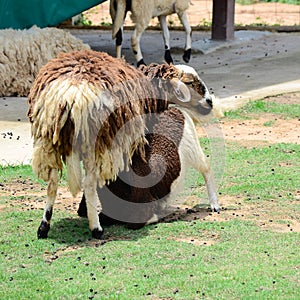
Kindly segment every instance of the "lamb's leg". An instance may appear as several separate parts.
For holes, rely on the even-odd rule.
[[[186,11],[185,11],[181,13],[178,13],[178,16],[180,20],[184,27],[186,34],[186,39],[185,48],[183,56],[183,60],[187,63],[189,62],[191,54],[191,35],[192,33],[191,28],[189,24],[187,16]]]
[[[97,206],[99,199],[97,193],[97,179],[94,173],[92,172],[87,172],[84,181],[84,192],[86,200],[87,212],[87,214],[89,222],[89,227],[92,232],[92,236],[97,239],[101,239],[103,235],[103,230],[100,224],[97,211]]]
[[[48,237],[48,233],[50,229],[50,221],[52,216],[53,208],[54,203],[56,198],[58,186],[58,172],[56,169],[52,169],[50,172],[49,180],[48,184],[47,195],[46,206],[45,206],[43,218],[38,230],[37,234],[38,238],[46,238]]]
[[[207,190],[210,203],[210,204],[212,211],[219,212],[220,210],[218,203],[218,197],[217,197],[215,181],[214,176],[209,164],[208,163],[203,161],[203,163],[201,166],[200,171],[202,175],[204,178]]]
[[[166,16],[159,16],[159,19],[161,27],[163,32],[163,36],[165,48],[165,53],[164,58],[167,63],[170,64],[172,63],[173,65],[173,60],[171,56],[170,47],[170,35],[166,20]]]
[[[212,211],[218,212],[220,211],[218,203],[218,199],[217,194],[215,180],[213,173],[211,169],[210,164],[201,147],[197,138],[196,136],[195,139],[195,146],[196,154],[195,152],[197,158],[194,162],[194,163],[193,167],[201,173],[203,177],[204,178],[209,200]]]
[[[145,28],[141,28],[143,27],[139,25],[136,25],[136,27],[132,35],[131,40],[132,47],[137,63],[137,67],[139,67],[141,65],[146,65],[143,59],[140,46],[140,40],[143,32]]]
[[[191,118],[185,113],[185,123],[181,149],[181,151],[187,164],[192,167],[196,170],[200,172],[204,178],[211,208],[213,211],[218,212],[220,211],[219,207],[215,181],[213,173],[211,169],[209,161],[203,151],[200,145],[195,127],[193,122]]]

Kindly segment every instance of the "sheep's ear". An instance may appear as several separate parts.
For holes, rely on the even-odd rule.
[[[172,86],[174,93],[175,97],[181,102],[187,103],[185,102],[190,102],[191,98],[191,96],[190,92],[188,88],[183,82],[178,79],[174,79],[176,78],[172,79],[171,78],[170,82]]]

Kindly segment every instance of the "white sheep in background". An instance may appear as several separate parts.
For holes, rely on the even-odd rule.
[[[80,162],[82,161],[85,174],[83,186],[87,204],[87,213],[92,236],[96,238],[102,238],[103,231],[98,218],[97,205],[99,201],[97,194],[97,186],[102,187],[107,183],[114,181],[119,173],[127,169],[131,163],[133,154],[137,153],[143,158],[145,154],[145,134],[147,118],[154,113],[160,113],[168,108],[168,103],[177,103],[184,106],[190,111],[201,111],[207,115],[211,110],[212,99],[204,83],[192,74],[186,73],[185,69],[165,64],[157,66],[151,65],[143,70],[147,78],[142,72],[127,64],[122,60],[112,57],[105,53],[87,50],[60,55],[46,64],[40,71],[30,92],[28,99],[29,107],[28,116],[31,123],[34,146],[32,165],[34,171],[38,177],[48,182],[47,200],[42,221],[38,231],[38,238],[47,238],[49,229],[53,206],[56,198],[58,183],[58,172],[63,169],[63,160],[66,164],[70,191],[75,195],[80,191],[82,182]]]
[[[110,13],[113,24],[112,36],[116,39],[116,54],[119,59],[121,56],[121,49],[122,41],[123,23],[127,12],[131,10],[131,18],[135,25],[134,31],[132,35],[131,42],[136,61],[138,66],[145,64],[140,47],[140,41],[142,34],[145,31],[152,17],[158,17],[162,29],[165,46],[165,60],[168,64],[173,63],[170,51],[170,36],[167,24],[166,17],[171,14],[176,13],[184,27],[186,34],[185,48],[183,58],[184,62],[189,62],[191,54],[191,28],[189,24],[186,12],[190,4],[190,0],[166,0],[168,1],[160,0],[110,0]]]
[[[55,57],[61,52],[68,52],[74,50],[90,49],[88,45],[81,43],[83,42],[70,34],[62,30],[54,28],[46,28],[42,29],[34,26],[27,30],[16,30],[10,29],[0,30],[0,96],[28,96],[31,87],[40,68],[50,60]]]

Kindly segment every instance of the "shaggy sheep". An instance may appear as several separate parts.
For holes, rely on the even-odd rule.
[[[190,166],[201,172],[205,180],[211,207],[213,211],[219,211],[217,196],[214,178],[209,163],[200,146],[193,121],[187,113],[177,108],[171,108],[151,118],[151,123],[147,123],[145,154],[145,160],[136,152],[132,159],[132,169],[120,173],[116,181],[109,184],[102,188],[98,188],[98,195],[102,203],[102,213],[99,215],[101,224],[105,225],[109,225],[114,223],[125,222],[128,227],[136,229],[148,224],[155,222],[170,213],[171,209],[170,205],[182,188],[186,173],[187,168]],[[78,215],[83,217],[87,216],[84,194],[78,210]]]
[[[51,59],[57,56],[58,53],[63,52],[67,52],[75,50],[89,49],[89,46],[82,43],[81,41],[70,34],[62,30],[54,28],[47,28],[41,29],[35,26],[27,30],[16,30],[10,29],[0,30],[0,96],[28,96],[29,91],[40,68]]]
[[[132,20],[135,24],[135,28],[131,40],[132,47],[138,66],[145,64],[140,47],[140,41],[142,34],[147,27],[152,17],[158,17],[162,29],[165,46],[165,53],[164,58],[167,63],[173,63],[170,51],[170,36],[167,24],[166,17],[171,14],[176,13],[184,27],[186,34],[185,51],[184,49],[183,59],[185,62],[189,62],[191,54],[191,28],[189,24],[186,12],[190,4],[190,0],[172,0],[164,1],[160,0],[156,1],[152,0],[150,1],[142,0],[144,1],[132,0],[110,0],[110,13],[113,24],[113,31],[112,33],[113,39],[116,38],[116,49],[117,57],[121,58],[121,51],[123,24],[127,12],[131,10],[131,16]]]
[[[66,163],[69,188],[74,196],[81,190],[81,160],[85,173],[83,188],[87,202],[87,213],[92,236],[96,238],[101,238],[103,231],[98,219],[97,206],[98,201],[97,186],[102,187],[107,183],[114,181],[119,173],[128,169],[131,163],[133,154],[137,152],[143,159],[145,155],[145,134],[147,118],[154,113],[159,113],[167,109],[169,102],[181,104],[192,111],[202,110],[206,113],[210,113],[212,102],[211,97],[205,85],[198,78],[196,83],[190,82],[192,75],[187,74],[183,69],[165,64],[156,66],[151,65],[143,70],[147,77],[142,72],[127,64],[122,60],[114,58],[105,53],[87,50],[60,55],[42,67],[35,81],[28,98],[29,107],[28,116],[32,126],[32,133],[34,140],[34,148],[32,162],[33,170],[39,178],[48,181],[47,199],[42,221],[38,231],[38,238],[46,238],[50,227],[53,205],[56,198],[58,183],[58,171],[62,170],[64,161]],[[197,95],[192,94],[193,88],[197,89]],[[191,84],[191,90],[184,83]]]

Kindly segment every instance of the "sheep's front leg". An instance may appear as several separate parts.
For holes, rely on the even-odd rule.
[[[54,203],[56,198],[58,186],[58,172],[55,168],[50,171],[50,178],[48,184],[46,205],[44,209],[44,213],[42,221],[38,229],[38,230],[37,234],[38,238],[46,238],[48,237],[48,233],[50,229],[50,221],[52,216],[53,208]]]
[[[213,173],[211,169],[210,164],[201,147],[199,143],[196,139],[196,136],[195,139],[195,145],[194,149],[196,150],[195,157],[199,158],[195,161],[193,166],[196,170],[200,171],[203,177],[204,178],[209,200],[212,211],[219,212],[220,210],[218,203],[218,199],[217,194],[215,180]]]
[[[186,12],[185,11],[181,13],[178,13],[178,16],[180,20],[184,27],[186,34],[186,39],[185,48],[183,56],[183,60],[187,63],[189,62],[191,54],[191,43],[192,43],[191,39],[191,35],[192,33],[191,28],[189,24]]]
[[[170,50],[170,35],[166,20],[166,16],[159,16],[159,19],[161,27],[163,32],[163,36],[165,47],[165,53],[164,57],[165,61],[169,64],[173,63],[173,61]]]
[[[101,226],[99,221],[97,209],[97,205],[99,200],[97,193],[97,180],[96,176],[92,173],[87,173],[84,182],[84,190],[86,201],[87,210],[87,214],[89,222],[89,227],[92,232],[92,236],[97,239],[101,239],[103,236],[103,230]]]
[[[200,172],[204,178],[211,208],[213,211],[218,212],[220,211],[219,207],[215,181],[213,173],[211,169],[209,161],[203,151],[200,145],[195,127],[190,117],[186,116],[185,122],[186,122],[184,129],[182,144],[182,150],[179,150],[184,154],[182,155],[187,161],[187,165],[191,166],[196,170]]]
[[[217,197],[215,181],[213,173],[208,163],[202,165],[200,170],[202,175],[203,175],[205,182],[211,207],[212,211],[219,212],[220,210],[218,203],[218,197]]]

